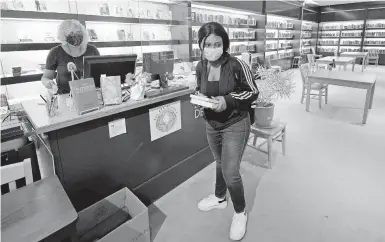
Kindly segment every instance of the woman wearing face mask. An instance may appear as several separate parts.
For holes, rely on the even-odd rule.
[[[258,90],[253,80],[252,74],[249,68],[243,61],[231,56],[227,53],[230,43],[228,35],[223,27],[219,23],[211,22],[203,25],[198,32],[198,42],[203,54],[202,59],[198,64],[196,69],[197,85],[197,90],[198,94],[213,98],[219,101],[219,105],[213,109],[204,109],[204,117],[206,121],[206,130],[208,142],[216,162],[216,176],[215,193],[210,195],[199,202],[198,207],[201,211],[208,211],[214,209],[223,209],[227,207],[227,201],[226,194],[228,189],[235,211],[233,218],[230,231],[230,238],[233,240],[240,240],[245,236],[247,221],[246,206],[242,179],[240,173],[240,164],[246,144],[248,140],[250,132],[250,127],[254,117],[252,113],[251,104],[258,98]]]
[[[59,93],[69,93],[70,91],[69,83],[72,79],[71,74],[68,70],[67,66],[69,62],[75,63],[76,69],[74,79],[82,78],[83,74],[83,56],[96,56],[100,55],[99,52],[95,46],[88,44],[88,35],[84,26],[78,20],[65,20],[59,25],[58,32],[58,38],[62,43],[62,44],[51,49],[47,57],[45,70],[42,78],[42,82],[45,87],[55,93],[57,88]],[[55,72],[57,71],[56,83],[53,81]]]

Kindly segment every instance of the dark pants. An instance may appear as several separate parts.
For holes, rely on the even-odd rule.
[[[206,125],[207,139],[215,160],[216,160],[216,176],[215,195],[219,198],[223,198],[226,194],[228,188],[233,203],[235,212],[239,213],[245,211],[245,205],[244,190],[242,180],[240,173],[240,164],[250,133],[250,118],[247,117],[225,129],[216,131],[207,122]]]

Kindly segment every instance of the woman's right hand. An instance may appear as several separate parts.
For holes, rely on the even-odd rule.
[[[42,84],[48,89],[52,89],[54,85],[54,81],[49,79],[42,79]]]
[[[48,89],[52,89],[54,85],[55,87],[56,85],[57,84],[53,81],[54,77],[55,71],[51,70],[46,70],[48,69],[44,70],[44,72],[41,80],[43,85]]]

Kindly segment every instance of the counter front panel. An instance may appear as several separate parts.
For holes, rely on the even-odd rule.
[[[185,94],[181,96],[154,103],[148,105],[102,117],[52,131],[47,133],[55,160],[55,169],[77,211],[81,210],[103,198],[117,191],[123,187],[127,187],[135,192],[144,203],[148,205],[161,196],[165,194],[212,162],[213,158],[208,146],[205,129],[205,122],[190,102],[189,95]],[[151,142],[149,110],[172,102],[181,102],[181,129]],[[111,138],[110,139],[108,122],[123,118],[125,119],[127,133]]]

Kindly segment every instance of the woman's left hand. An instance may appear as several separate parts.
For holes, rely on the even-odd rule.
[[[216,109],[213,110],[216,112],[220,112],[224,111],[227,107],[227,105],[224,97],[223,96],[219,96],[217,97],[213,97],[213,99],[217,100],[219,103]]]

